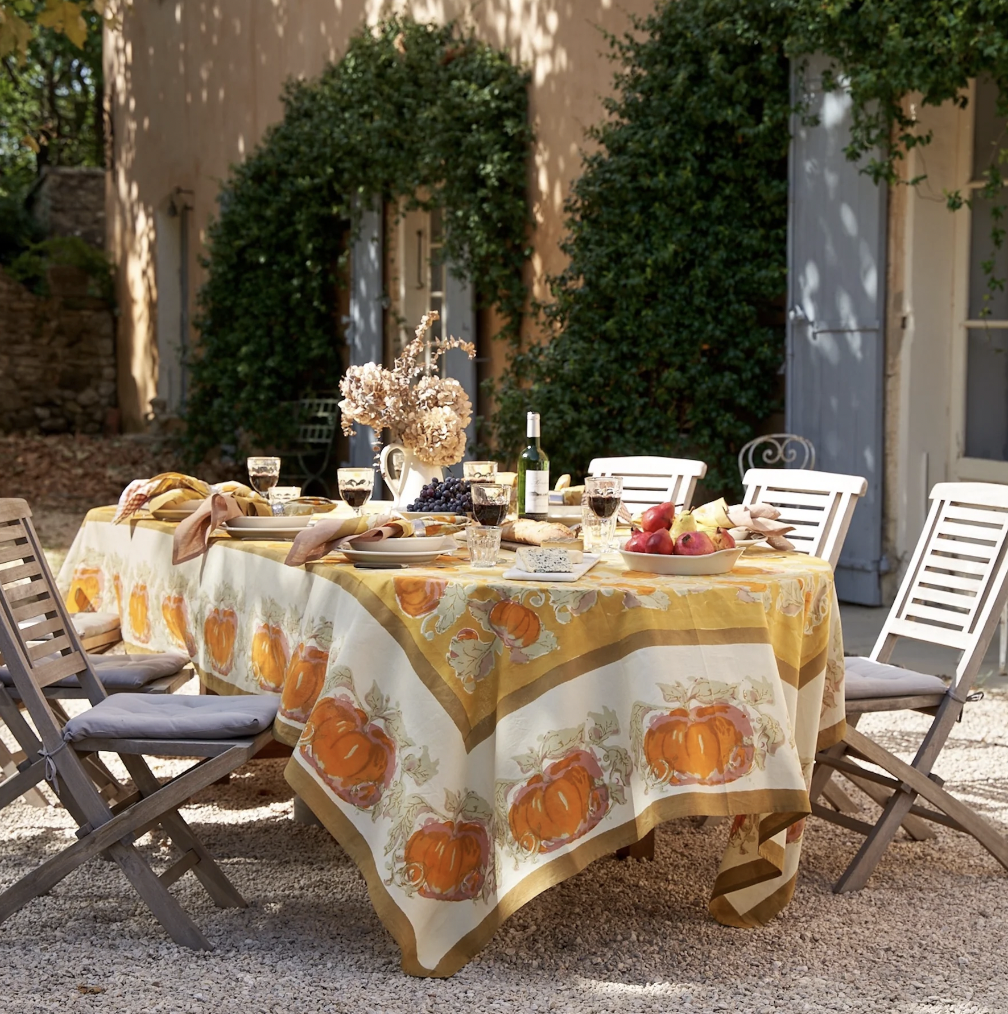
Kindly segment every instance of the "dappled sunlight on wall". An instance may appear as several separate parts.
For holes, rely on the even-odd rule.
[[[178,186],[192,193],[192,241],[188,255],[191,319],[202,274],[198,261],[207,222],[216,212],[216,198],[230,165],[251,153],[268,125],[280,118],[282,84],[289,76],[312,77],[344,51],[350,34],[392,12],[408,13],[421,21],[443,22],[454,17],[531,69],[530,111],[537,140],[530,170],[530,197],[537,226],[528,282],[534,299],[548,298],[544,276],[562,271],[563,205],[572,179],[579,173],[585,130],[603,116],[601,97],[610,91],[613,73],[603,32],[624,33],[630,26],[628,14],[649,12],[651,0],[400,0],[234,0],[133,4],[124,18],[122,33],[107,36],[105,66],[114,137],[113,207],[109,207],[112,253],[118,266],[120,364],[120,396],[125,424],[138,428],[157,388],[156,275],[169,266],[155,264],[154,212]]]

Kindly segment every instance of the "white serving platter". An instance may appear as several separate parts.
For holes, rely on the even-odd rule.
[[[679,576],[707,576],[724,574],[730,572],[745,549],[744,545],[710,554],[697,556],[662,555],[628,552],[621,547],[619,551],[628,568],[632,570],[662,575]]]
[[[588,572],[602,558],[598,555],[584,554],[581,563],[573,566],[572,571],[568,572],[535,573],[525,571],[515,566],[504,572],[503,577],[509,580],[524,580],[542,582],[574,582]]]
[[[232,528],[228,522],[220,528],[232,538],[248,541],[287,541],[292,540],[305,529],[304,525],[296,527],[244,528]]]

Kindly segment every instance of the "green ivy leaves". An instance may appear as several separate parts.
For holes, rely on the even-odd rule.
[[[461,32],[457,25],[431,26],[394,16],[352,38],[345,56],[311,82],[289,82],[284,93],[284,120],[270,128],[250,159],[234,167],[219,196],[220,214],[208,232],[207,280],[199,295],[199,346],[190,365],[192,389],[187,408],[186,451],[195,462],[216,446],[277,447],[291,437],[295,423],[289,402],[336,386],[343,371],[345,343],[338,310],[340,288],[347,286],[346,255],[356,209],[377,199],[445,209],[445,250],[459,271],[474,282],[478,306],[495,306],[504,322],[504,333],[516,337],[526,297],[522,273],[527,256],[526,235],[530,222],[525,180],[533,135],[527,117],[527,74],[509,62],[507,55]]]

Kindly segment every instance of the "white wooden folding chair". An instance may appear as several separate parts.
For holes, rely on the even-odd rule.
[[[779,508],[781,521],[794,526],[794,531],[786,535],[798,551],[827,560],[835,570],[857,501],[867,492],[867,480],[860,476],[811,470],[761,469],[748,469],[742,481],[745,489],[743,505],[766,504]]]
[[[678,507],[689,508],[698,479],[703,478],[707,470],[706,463],[697,460],[655,456],[597,457],[590,462],[588,474],[592,477],[618,476],[623,478],[622,503],[633,515],[663,502],[672,502]]]
[[[835,886],[838,893],[862,888],[902,823],[915,839],[920,818],[946,825],[974,836],[1002,865],[1008,868],[1008,841],[991,823],[946,791],[932,769],[965,704],[1008,597],[1008,486],[980,483],[939,483],[932,489],[929,515],[898,595],[870,656],[847,658],[845,684],[847,730],[841,743],[818,754],[810,790],[813,814],[866,835],[865,842]],[[863,713],[911,710],[934,716],[911,764],[906,764],[855,728]],[[887,664],[900,636],[961,651],[951,686],[936,676],[919,673]],[[872,794],[884,809],[874,825],[821,805],[817,800],[835,771],[862,786],[873,786]]]
[[[0,783],[0,807],[45,777],[78,825],[77,840],[0,893],[0,923],[89,859],[103,853],[117,862],[134,888],[176,942],[197,949],[211,949],[208,941],[167,890],[190,869],[217,905],[245,907],[243,899],[178,812],[178,807],[193,795],[248,760],[271,739],[276,697],[207,697],[140,694],[107,695],[65,609],[31,523],[29,506],[22,500],[0,500],[0,653],[35,729],[30,728],[8,692],[0,686],[0,713],[27,754],[16,774]],[[130,797],[111,807],[100,793],[83,761],[101,751],[118,754],[137,787]],[[44,690],[69,677],[76,678],[92,706],[62,726],[53,712]],[[134,846],[135,840],[159,824],[182,856],[158,876]],[[144,754],[203,759],[162,785],[143,759]]]

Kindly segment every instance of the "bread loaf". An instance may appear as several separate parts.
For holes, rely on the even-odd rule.
[[[544,541],[555,540],[574,539],[574,532],[566,526],[555,522],[545,522],[526,519],[519,519],[515,521],[505,523],[502,527],[502,541],[519,543],[525,545],[541,546]]]

